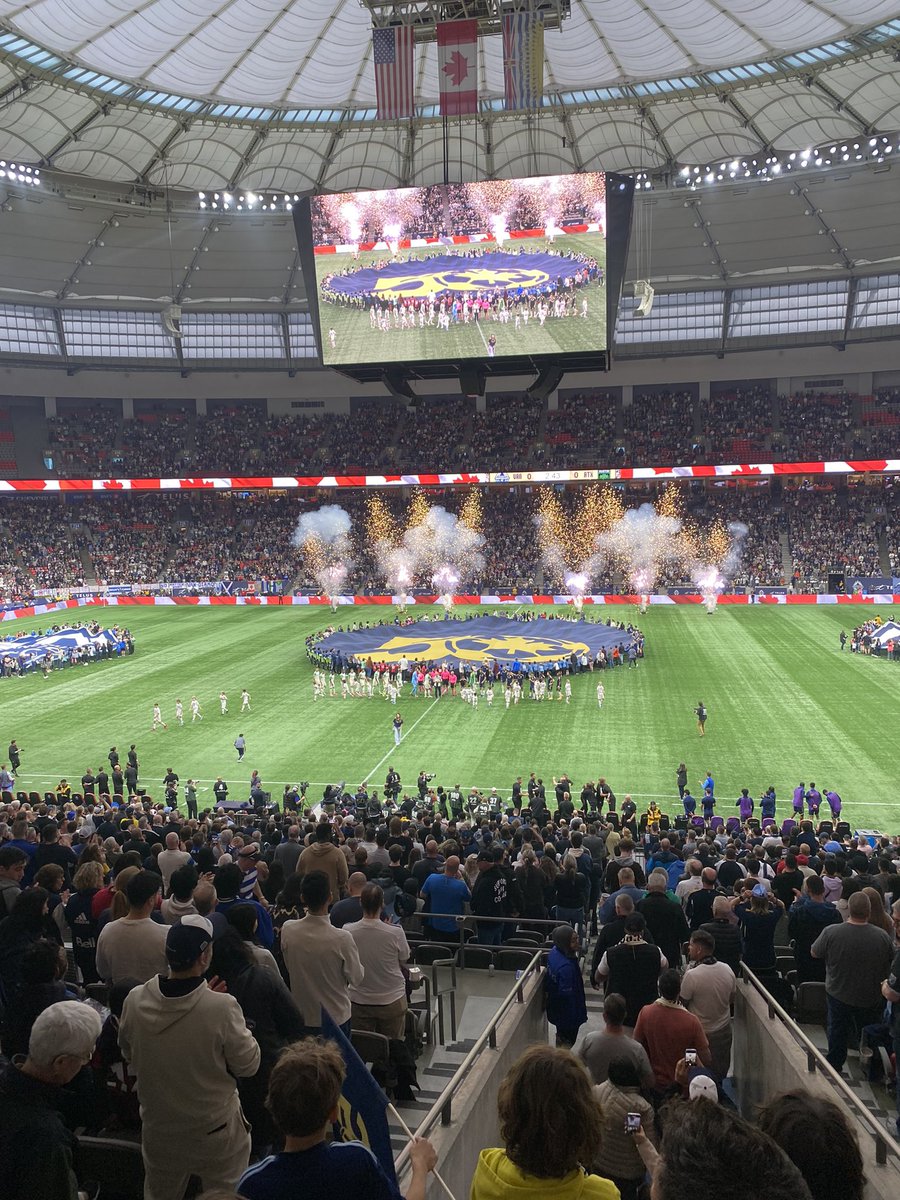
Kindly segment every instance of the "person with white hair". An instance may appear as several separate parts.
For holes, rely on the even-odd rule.
[[[60,1089],[70,1083],[90,1059],[101,1030],[101,1019],[93,1007],[74,1001],[62,1001],[51,1005],[38,1015],[31,1030],[27,1057],[21,1062],[4,1062],[0,1069],[0,1175],[4,1200],[71,1200],[78,1195],[79,1187],[74,1165],[75,1138],[56,1109]]]

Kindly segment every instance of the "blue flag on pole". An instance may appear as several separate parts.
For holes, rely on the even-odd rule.
[[[378,1084],[350,1041],[326,1011],[322,1008],[322,1035],[338,1045],[344,1058],[346,1073],[339,1106],[338,1120],[334,1125],[334,1139],[346,1142],[359,1141],[371,1150],[392,1182],[397,1183],[386,1111],[389,1101],[383,1090]]]

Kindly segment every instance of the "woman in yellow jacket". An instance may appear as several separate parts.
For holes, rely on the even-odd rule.
[[[581,1063],[568,1051],[541,1045],[530,1047],[511,1068],[498,1091],[498,1111],[504,1148],[482,1149],[471,1185],[470,1200],[526,1200],[531,1195],[537,1200],[620,1200],[619,1191],[610,1180],[588,1173],[584,1164],[591,1164],[599,1151],[603,1120],[601,1109],[591,1090],[591,1082]]]

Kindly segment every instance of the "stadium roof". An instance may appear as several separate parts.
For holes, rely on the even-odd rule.
[[[0,0],[0,152],[8,158],[91,178],[193,189],[216,186],[337,190],[439,181],[446,150],[437,109],[437,47],[427,40],[417,47],[416,120],[376,125],[370,12],[357,0],[149,0],[133,6],[110,0]],[[900,128],[900,4],[886,0],[574,0],[569,17],[545,35],[544,105],[530,116],[504,113],[502,47],[497,35],[480,39],[479,121],[466,121],[447,147],[452,177],[522,175],[592,168],[640,170],[805,146]]]

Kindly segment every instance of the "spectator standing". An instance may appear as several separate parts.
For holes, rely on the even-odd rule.
[[[353,1028],[380,1033],[391,1039],[402,1039],[404,1035],[407,1005],[406,978],[402,968],[411,955],[403,930],[382,920],[384,893],[379,885],[370,882],[363,889],[361,896],[363,919],[344,927],[355,943],[363,969],[363,978],[350,986]]]
[[[165,849],[160,852],[157,859],[157,865],[162,877],[164,894],[169,895],[171,877],[174,871],[191,862],[191,855],[186,851],[181,849],[178,833],[168,832],[165,838]]]
[[[718,961],[715,956],[715,940],[711,934],[702,929],[691,934],[689,945],[690,965],[683,976],[681,984],[681,999],[686,1008],[698,1017],[706,1035],[711,1055],[710,1067],[719,1082],[727,1076],[730,1064],[732,1044],[732,1022],[731,1009],[736,989],[735,973],[729,965]]]
[[[361,920],[363,915],[360,897],[363,888],[367,882],[366,874],[355,870],[348,878],[348,895],[333,905],[330,914],[331,924],[338,928],[342,928],[351,923]]]
[[[166,970],[166,926],[151,919],[151,914],[158,900],[161,883],[160,876],[148,870],[142,870],[128,880],[125,891],[128,907],[126,915],[105,925],[97,939],[96,966],[100,978],[114,984],[129,980],[144,983],[156,975]]]
[[[735,975],[739,974],[743,951],[743,942],[740,927],[734,914],[732,903],[727,897],[719,896],[713,902],[713,919],[699,927],[713,936],[716,958],[721,962],[726,962],[731,968]]]
[[[825,901],[825,886],[820,876],[814,875],[806,879],[803,890],[805,894],[797,896],[791,905],[788,914],[788,931],[792,942],[798,983],[814,981],[821,982],[825,980],[825,962],[811,956],[811,948],[824,928],[842,923],[841,915],[833,905]]]
[[[824,960],[826,969],[826,995],[828,1018],[828,1062],[840,1072],[846,1060],[848,1035],[852,1034],[858,1040],[864,1025],[879,1022],[882,1011],[882,984],[889,974],[894,953],[892,938],[882,929],[869,923],[871,901],[861,891],[849,896],[847,922],[825,928],[811,947],[811,957]]]
[[[4,1061],[0,1067],[0,1170],[4,1200],[75,1200],[80,1195],[75,1166],[77,1142],[57,1110],[61,1090],[70,1083],[90,1059],[101,1030],[100,1016],[89,1006],[72,1000],[53,1004],[37,1016],[30,1034],[28,1054],[24,1062]]]
[[[284,1150],[248,1168],[238,1184],[236,1193],[247,1200],[277,1200],[291,1196],[364,1197],[368,1200],[404,1200],[397,1187],[369,1149],[358,1142],[328,1141],[328,1136],[338,1114],[345,1069],[340,1049],[332,1042],[307,1040],[285,1049],[272,1071],[268,1089],[267,1107],[285,1140]],[[414,1139],[411,1148],[412,1175],[406,1189],[406,1200],[424,1200],[428,1175],[436,1164],[436,1152],[426,1139]]]
[[[21,892],[21,887],[28,861],[28,855],[16,846],[6,845],[0,848],[0,919],[9,915],[18,896]]]
[[[605,996],[603,1012],[604,1029],[587,1033],[577,1048],[577,1054],[587,1069],[595,1085],[607,1080],[610,1063],[615,1059],[632,1063],[636,1070],[641,1086],[653,1087],[654,1078],[645,1049],[624,1031],[624,1023],[626,1012],[626,1003],[623,996],[611,992]]]
[[[247,1026],[236,998],[208,987],[204,977],[211,963],[213,934],[211,923],[201,916],[188,916],[167,930],[165,949],[169,975],[156,976],[127,995],[119,1028],[119,1047],[136,1075],[142,1122],[142,1153],[145,1170],[144,1200],[169,1200],[183,1195],[191,1175],[198,1176],[204,1189],[232,1190],[249,1162],[250,1137],[240,1104],[235,1080],[255,1076],[261,1061],[260,1048]]]
[[[502,870],[495,854],[492,850],[482,850],[477,857],[478,876],[472,889],[471,910],[473,914],[482,918],[501,918],[507,916],[509,895],[507,878]],[[482,919],[477,924],[477,940],[480,945],[499,946],[502,941],[503,924],[498,920]]]
[[[698,1061],[707,1067],[710,1063],[711,1056],[706,1035],[697,1016],[685,1009],[680,1000],[681,977],[676,970],[665,970],[659,980],[659,999],[641,1009],[634,1031],[635,1038],[645,1049],[655,1076],[657,1090],[664,1091],[676,1082],[675,1066],[684,1059],[686,1049],[696,1049]]]
[[[749,903],[741,902],[734,907],[741,929],[743,941],[743,963],[754,970],[773,970],[776,964],[776,955],[774,941],[776,929],[784,912],[784,906],[780,900],[771,896],[761,884],[757,884],[751,890]]]
[[[581,967],[578,959],[579,935],[568,923],[553,930],[552,938],[554,945],[548,956],[545,979],[548,1021],[556,1027],[556,1041],[558,1046],[570,1047],[574,1045],[580,1028],[588,1020]]]
[[[324,872],[330,883],[330,904],[336,903],[343,895],[347,884],[349,873],[346,857],[332,839],[332,827],[326,820],[316,826],[314,843],[303,850],[299,857],[296,870],[303,874],[314,872]]]
[[[301,1011],[307,1032],[316,1034],[321,1028],[321,1015],[323,1007],[331,1018],[349,1037],[351,1014],[350,988],[362,982],[363,970],[355,940],[346,928],[338,929],[331,924],[328,913],[330,882],[325,872],[317,871],[305,875],[301,889],[302,902],[306,909],[306,916],[301,919],[285,921],[281,928],[280,947],[290,984],[291,992]],[[310,971],[310,963],[316,963],[316,971]]]
[[[658,981],[668,965],[659,948],[648,943],[645,938],[646,924],[642,914],[635,912],[625,921],[625,935],[622,941],[605,953],[598,966],[596,976],[598,980],[605,979],[607,990],[623,995],[626,1001],[625,1026],[634,1027],[639,1013],[644,1006],[653,1004],[658,996]]]
[[[293,825],[288,828],[287,840],[279,844],[274,851],[273,860],[282,864],[286,878],[296,871],[298,862],[304,849],[300,841],[300,830],[298,826]]]
[[[619,1193],[611,1181],[586,1172],[583,1164],[590,1164],[601,1142],[603,1119],[587,1074],[571,1052],[540,1045],[530,1047],[510,1069],[500,1086],[497,1102],[503,1147],[481,1150],[470,1189],[470,1200],[520,1200],[550,1196],[562,1200],[618,1200]]]
[[[682,944],[688,940],[690,931],[680,903],[667,895],[669,877],[664,869],[652,870],[648,878],[648,895],[636,905],[637,911],[644,916],[647,929],[652,935],[655,942],[671,966],[679,967],[682,960]]]
[[[462,917],[471,898],[471,894],[468,886],[460,875],[460,858],[454,854],[447,858],[443,871],[429,875],[422,886],[421,895],[429,902],[430,912],[452,914],[451,916],[439,917],[427,916],[427,930],[432,938],[440,941],[459,934],[459,926],[454,916]]]
[[[619,1190],[621,1200],[637,1200],[639,1187],[648,1170],[647,1156],[644,1151],[644,1145],[626,1127],[629,1115],[637,1113],[641,1120],[641,1132],[655,1145],[654,1111],[652,1105],[640,1093],[641,1080],[633,1062],[616,1058],[609,1065],[608,1079],[592,1089],[602,1111],[604,1126],[599,1151],[593,1158],[592,1169],[595,1173],[609,1178]],[[656,1159],[655,1151],[651,1151],[651,1161]]]

